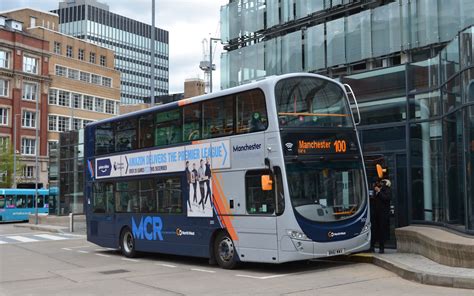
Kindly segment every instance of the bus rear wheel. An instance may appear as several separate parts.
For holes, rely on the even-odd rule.
[[[133,235],[128,227],[122,231],[121,235],[120,244],[120,248],[123,255],[129,258],[137,257],[136,256],[135,245],[135,241]]]
[[[236,253],[233,241],[227,233],[220,233],[216,238],[214,245],[214,256],[219,266],[225,269],[232,269],[236,267],[238,262],[237,261],[237,253]]]

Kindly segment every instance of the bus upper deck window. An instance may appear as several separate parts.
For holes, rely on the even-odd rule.
[[[236,100],[237,128],[237,133],[246,133],[253,132],[262,131],[266,129],[268,125],[267,115],[265,101],[265,96],[261,90],[252,90],[247,92],[241,93],[236,96]]]

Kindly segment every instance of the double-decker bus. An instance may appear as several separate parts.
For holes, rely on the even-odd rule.
[[[29,214],[35,214],[36,212],[35,203],[36,189],[0,189],[0,221],[5,222],[29,220]],[[38,193],[37,206],[39,214],[47,214],[49,209],[48,201],[50,193],[49,189],[38,189]]]
[[[351,253],[369,249],[370,239],[370,222],[368,216],[368,193],[364,164],[354,118],[345,86],[336,81],[315,74],[290,74],[274,77],[219,92],[179,101],[89,124],[85,130],[86,177],[85,182],[87,240],[103,247],[119,248],[126,257],[133,257],[138,251],[205,257],[225,268],[233,268],[238,262],[255,262],[278,263]]]

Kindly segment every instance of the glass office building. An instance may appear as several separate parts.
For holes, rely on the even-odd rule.
[[[110,12],[108,6],[95,0],[70,0],[59,3],[59,9],[52,12],[59,14],[59,28],[60,32],[112,49],[115,53],[115,68],[121,72],[121,104],[127,104],[143,103],[144,99],[150,96],[151,84],[151,36],[152,27],[147,24]],[[169,32],[156,27],[155,32],[155,95],[163,95],[168,94],[169,86]],[[99,61],[100,57],[85,56],[82,51],[82,59],[87,60],[93,59]],[[80,52],[76,53],[81,56]]]
[[[313,72],[333,77],[351,85],[358,99],[362,117],[360,132],[370,184],[376,180],[375,164],[382,164],[387,170],[386,177],[392,180],[392,194],[391,229],[417,223],[434,224],[474,235],[474,57],[473,44],[474,0],[379,0],[373,1],[357,0],[236,0],[221,8],[222,40],[227,51],[221,57],[221,88],[227,88],[266,76],[294,72]]]

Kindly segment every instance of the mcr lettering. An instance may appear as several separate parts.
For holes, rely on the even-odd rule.
[[[326,141],[327,140],[315,141],[316,140],[311,141],[299,140],[298,143],[298,154],[309,154],[317,152],[317,151],[322,152],[328,152],[345,153],[347,150],[347,145],[345,140]]]

